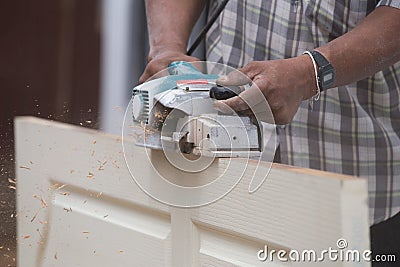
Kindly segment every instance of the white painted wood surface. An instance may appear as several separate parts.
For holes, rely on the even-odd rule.
[[[370,266],[364,262],[302,262],[258,261],[257,252],[267,244],[269,249],[300,250],[315,250],[319,252],[330,247],[337,250],[336,241],[344,237],[348,243],[348,249],[369,250],[367,198],[367,184],[365,180],[322,172],[274,164],[266,182],[253,194],[248,194],[251,164],[240,183],[226,196],[213,204],[198,208],[175,208],[159,203],[142,192],[132,179],[125,164],[120,138],[95,131],[59,123],[28,117],[22,117],[15,120],[16,130],[18,234],[18,266],[208,266],[358,266]],[[152,173],[143,148],[135,147],[134,157],[141,162],[142,168],[133,171]],[[151,157],[166,173],[171,168],[161,154],[155,154]],[[216,171],[226,163],[220,159],[206,171],[197,175],[206,177],[210,171]],[[234,159],[233,169],[245,163],[239,159]]]

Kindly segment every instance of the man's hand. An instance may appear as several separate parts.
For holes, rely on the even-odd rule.
[[[242,85],[246,84],[251,80],[253,85],[238,96],[225,100],[216,103],[216,109],[224,109],[224,103],[240,114],[253,114],[262,121],[271,122],[270,114],[271,110],[276,124],[287,124],[291,122],[301,102],[312,97],[316,92],[316,83],[313,66],[310,58],[306,54],[298,57],[289,59],[251,62],[241,69],[240,72],[246,75],[248,78],[236,72],[230,73],[227,77],[221,78],[217,81],[218,84],[227,86],[234,85]]]
[[[201,60],[195,57],[188,56],[183,52],[179,52],[175,50],[167,50],[167,49],[162,52],[155,54],[153,57],[149,57],[149,61],[144,71],[139,80],[140,83],[143,83],[157,73],[167,68],[171,62],[178,61],[185,61],[190,62],[194,61],[198,61]]]

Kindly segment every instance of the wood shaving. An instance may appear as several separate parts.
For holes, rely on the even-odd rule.
[[[19,166],[19,168],[24,169],[31,170],[31,168],[24,166],[20,165],[22,166]]]
[[[119,106],[115,106],[114,109],[119,111],[123,113],[124,113],[124,110]]]
[[[99,172],[100,171],[104,170],[104,167],[107,163],[107,161],[102,162],[98,160],[99,164],[100,164],[98,168]]]
[[[72,208],[70,207],[69,209],[65,208],[62,209],[65,210],[67,212],[72,212]]]
[[[34,215],[30,221],[31,222],[33,222],[36,218],[38,214],[41,210],[43,208],[40,208]]]
[[[59,190],[67,186],[67,184],[64,184],[62,185],[55,189],[55,190]]]
[[[57,255],[57,251],[54,255],[54,259],[57,260],[58,259]]]
[[[120,167],[115,163],[118,161],[115,160],[113,161],[112,162],[113,166],[119,169]]]
[[[34,198],[40,200],[43,208],[47,208],[48,206],[44,199],[43,198],[38,196],[39,195],[34,194],[36,195],[33,195]]]
[[[23,236],[24,239],[26,239],[30,238],[30,235],[27,235]]]
[[[43,237],[39,229],[36,229],[36,230],[41,238],[43,238]]]
[[[10,178],[8,178],[8,181],[13,184],[16,184],[16,181]]]
[[[87,176],[86,175],[87,178],[92,179],[94,176],[94,174],[90,172],[89,172]]]
[[[48,187],[48,190],[50,190],[54,189],[58,186],[60,185],[57,183],[55,183],[51,185]]]
[[[16,190],[16,187],[11,185],[7,186],[11,189]]]

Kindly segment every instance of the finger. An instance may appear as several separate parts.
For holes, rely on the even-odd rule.
[[[248,104],[252,112],[257,119],[257,120],[273,124],[274,122],[273,110],[263,92],[258,87],[257,83],[263,83],[259,80],[255,80],[252,86],[241,94],[242,99]],[[264,86],[265,90],[269,89]]]
[[[147,71],[145,68],[145,70],[141,76],[140,75],[139,82],[140,84],[144,83],[149,77],[148,73],[147,75]]]
[[[265,103],[267,102],[265,97],[255,82],[253,82],[252,86],[239,94],[240,97],[248,106],[253,107],[260,103]]]
[[[251,110],[253,114],[257,121],[260,121],[272,124],[275,124],[274,115],[272,111],[269,106],[268,102],[260,102],[251,108]]]
[[[167,68],[167,66],[165,63],[158,61],[155,60],[148,63],[143,74],[142,75],[139,79],[139,82],[142,83],[147,81],[152,77],[158,73],[162,70]]]
[[[149,81],[151,76],[147,73],[143,73],[140,77],[139,79],[139,83],[141,84],[146,82]]]
[[[183,55],[175,56],[177,55],[171,55],[173,56],[163,58],[157,57],[153,58],[147,65],[143,73],[139,79],[139,82],[142,83],[148,81],[148,80],[162,77],[166,75],[168,75],[167,69],[170,63],[174,61],[181,61],[192,62],[199,61],[199,59],[195,57]],[[192,64],[196,67],[200,64]]]
[[[258,88],[256,84],[253,84],[250,88],[244,91],[237,96],[225,100],[221,100],[222,103],[229,106],[230,107],[235,111],[243,111],[248,109],[256,105],[261,102],[266,102],[265,98],[261,92]]]
[[[253,115],[257,120],[269,123],[274,123],[274,119],[273,112],[267,100],[261,91],[255,83],[251,87],[240,94],[241,95],[226,100],[218,101],[216,102],[221,102],[222,107],[218,106],[216,108],[222,112],[227,113],[231,110],[226,110],[226,106],[235,111],[240,115]]]
[[[217,79],[216,83],[219,85],[226,86],[238,86],[247,84],[251,82],[251,79],[248,77],[243,73],[238,70],[237,70],[230,72],[227,76],[223,76],[218,79]]]
[[[224,85],[222,86],[239,85],[244,85],[250,83],[253,79],[256,76],[263,70],[260,66],[259,62],[254,61],[247,64],[242,68],[237,71],[233,71],[231,72],[226,76],[224,76],[217,80],[217,84]]]
[[[224,103],[222,102],[224,101],[217,101],[213,102],[213,105],[215,109],[223,113],[224,114],[230,114],[230,115],[235,113],[233,109],[229,106]]]

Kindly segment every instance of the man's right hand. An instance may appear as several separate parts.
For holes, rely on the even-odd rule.
[[[147,65],[144,71],[139,80],[140,84],[146,81],[154,75],[159,72],[167,68],[171,62],[178,61],[183,61],[190,62],[197,61],[201,60],[195,57],[189,56],[188,56],[184,53],[176,51],[177,50],[166,50],[164,51],[156,54],[152,57],[149,56],[149,60]]]

